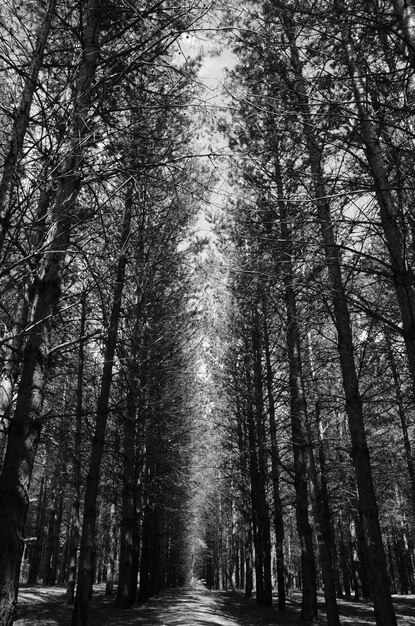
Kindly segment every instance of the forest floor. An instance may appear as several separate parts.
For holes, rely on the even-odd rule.
[[[279,613],[276,608],[258,608],[254,599],[245,599],[242,593],[225,591],[209,591],[202,587],[195,589],[173,589],[162,592],[144,604],[129,610],[117,610],[113,608],[114,598],[104,597],[104,586],[96,586],[90,609],[90,626],[273,626],[280,624],[286,626],[297,626],[300,610],[301,595],[295,591],[288,602],[286,613]],[[69,626],[71,617],[72,607],[65,602],[65,590],[61,588],[27,587],[20,588],[18,616],[15,626]],[[339,604],[342,626],[355,626],[375,624],[372,604],[367,602],[356,603],[340,599]],[[415,626],[415,595],[410,596],[393,596],[399,626]],[[320,597],[320,625],[326,624],[322,599]]]

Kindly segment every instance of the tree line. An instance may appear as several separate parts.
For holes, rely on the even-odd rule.
[[[257,603],[271,605],[273,581],[278,589],[278,608],[284,611],[287,582],[294,577],[302,587],[302,619],[311,622],[317,619],[317,588],[323,588],[329,625],[340,624],[337,597],[372,598],[377,624],[397,624],[390,592],[408,593],[413,590],[414,572],[412,523],[414,512],[413,424],[415,333],[413,194],[413,28],[415,13],[411,2],[278,2],[248,3],[244,12],[231,7],[224,28],[237,60],[226,84],[231,112],[217,122],[231,149],[234,196],[217,226],[224,247],[231,247],[230,313],[227,325],[222,411],[226,420],[229,454],[223,465],[224,480],[230,489],[222,494],[222,505],[234,521],[224,525],[224,541],[219,545],[213,533],[203,568],[212,585],[242,582],[249,596],[255,583]],[[293,512],[298,537],[292,545]]]
[[[144,600],[167,584],[183,583],[186,573],[186,521],[182,506],[188,501],[189,432],[192,329],[187,320],[196,313],[190,299],[193,278],[186,261],[199,244],[192,234],[194,220],[205,193],[205,170],[192,156],[193,123],[188,112],[195,100],[198,59],[188,61],[180,52],[179,38],[202,16],[206,8],[196,3],[82,1],[52,0],[40,3],[22,3],[11,0],[1,8],[1,70],[4,78],[1,99],[3,127],[0,189],[2,366],[0,387],[1,463],[0,494],[0,623],[11,624],[15,617],[19,578],[30,583],[67,584],[67,600],[74,603],[72,624],[86,624],[93,581],[106,580],[108,594],[117,581],[116,606],[129,608],[137,599]]]

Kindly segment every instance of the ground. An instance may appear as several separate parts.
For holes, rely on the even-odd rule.
[[[114,598],[105,598],[103,586],[96,586],[90,612],[90,626],[273,626],[280,624],[287,626],[297,625],[301,598],[299,593],[293,593],[285,613],[279,613],[276,608],[258,608],[254,599],[245,599],[242,593],[225,591],[209,591],[202,587],[166,590],[145,603],[130,610],[117,610],[113,608]],[[19,614],[14,626],[70,626],[71,607],[65,603],[65,590],[61,588],[46,588],[37,587],[22,587],[19,594]],[[345,626],[359,626],[375,624],[371,603],[354,603],[340,599],[341,624]],[[415,626],[415,595],[410,596],[393,596],[399,626]],[[325,625],[322,601],[319,624]]]

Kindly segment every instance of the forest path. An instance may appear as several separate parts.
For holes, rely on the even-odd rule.
[[[240,622],[235,620],[227,610],[228,603],[224,597],[219,594],[202,589],[188,589],[179,591],[175,590],[166,591],[144,605],[138,611],[141,626],[240,626]]]
[[[105,597],[103,584],[95,587],[90,609],[89,626],[273,626],[278,625],[297,626],[299,617],[301,597],[300,593],[294,592],[285,613],[279,613],[275,604],[273,608],[257,607],[254,598],[246,599],[242,592],[222,591],[210,591],[202,587],[195,589],[191,588],[169,589],[158,594],[145,603],[128,610],[118,610],[114,608],[114,597]],[[69,626],[73,607],[65,603],[65,590],[61,588],[45,588],[37,586],[21,588],[19,595],[19,614],[14,626]],[[348,600],[339,600],[342,626],[371,626],[375,624],[373,609],[370,603],[355,603]],[[415,596],[393,596],[399,626],[415,626]],[[319,609],[319,626],[326,624],[322,600],[320,596]]]
[[[140,616],[142,620],[137,623],[141,626],[254,626],[272,626],[278,623],[293,624],[296,614],[286,615],[284,622],[278,617],[276,609],[272,608],[257,607],[252,599],[245,599],[241,593],[225,591],[211,591],[201,588],[193,589],[165,591],[142,607]]]
[[[165,590],[144,603],[128,610],[118,610],[114,608],[114,597],[105,597],[103,584],[95,587],[94,595],[90,607],[89,626],[273,626],[277,624],[295,624],[298,618],[298,607],[292,606],[283,617],[275,608],[257,607],[254,599],[246,599],[242,593],[227,591],[210,591],[204,588],[177,588]],[[69,626],[73,607],[65,603],[65,590],[61,588],[45,588],[37,587],[22,587],[19,592],[18,618],[14,626]]]

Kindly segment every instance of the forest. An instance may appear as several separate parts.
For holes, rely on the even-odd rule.
[[[400,625],[394,601],[415,594],[415,7],[413,0],[229,0],[3,0],[0,11],[0,626],[9,626],[19,618],[20,594],[25,589],[60,588],[72,626],[89,626],[97,585],[110,606],[122,616],[163,592],[181,589],[237,593],[265,611],[272,607],[277,625],[297,597],[301,623],[345,624],[339,607],[344,600],[371,609],[374,623],[380,626]],[[220,79],[209,83],[208,69],[226,58]]]

